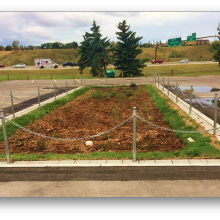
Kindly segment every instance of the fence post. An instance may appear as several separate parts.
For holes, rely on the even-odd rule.
[[[136,107],[133,107],[133,162],[136,162]]]
[[[132,83],[132,73],[131,75],[131,85]]]
[[[74,85],[76,91],[76,86],[75,75],[74,77]]]
[[[177,79],[176,87],[177,91],[176,92],[176,104],[178,101],[178,81]]]
[[[38,90],[38,103],[40,107],[40,95],[39,86],[37,86]]]
[[[3,109],[0,109],[0,116],[2,124],[3,132],[3,134],[5,145],[6,154],[7,164],[10,164],[10,157],[8,145],[7,135],[5,123],[5,118]]]
[[[106,75],[106,86],[107,84],[107,73]]]
[[[68,94],[67,85],[67,78],[66,81],[66,94]]]
[[[218,93],[215,93],[215,97],[214,104],[215,102],[214,113],[214,127],[213,134],[216,135],[216,130],[217,116],[217,105],[218,97]]]
[[[84,78],[84,86],[86,86],[85,79],[85,75]]]
[[[12,110],[13,118],[15,118],[14,109],[13,102],[13,98],[12,91],[10,91],[11,101],[11,106]]]
[[[191,85],[190,98],[190,105],[189,114],[191,114],[192,106],[192,95],[193,85]]]
[[[158,89],[159,87],[159,83],[160,75],[158,75]]]
[[[165,78],[163,75],[163,89],[164,91],[164,86]]]
[[[170,81],[168,77],[168,86],[167,95],[169,98],[169,83]]]
[[[56,99],[56,93],[55,82],[54,83],[54,91],[55,101]]]

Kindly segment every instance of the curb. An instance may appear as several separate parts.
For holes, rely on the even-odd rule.
[[[133,166],[138,167],[153,167],[157,166],[161,167],[168,166],[170,167],[189,166],[193,167],[198,166],[220,166],[220,159],[176,159],[172,160],[141,160],[134,162],[131,161],[133,160],[66,160],[44,161],[17,161],[10,164],[7,164],[7,162],[0,162],[0,168],[4,168],[8,167],[13,168],[27,168],[36,167],[34,168],[41,167],[110,167],[114,166],[123,167],[129,167]]]

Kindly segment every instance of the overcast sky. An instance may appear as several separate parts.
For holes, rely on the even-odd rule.
[[[184,39],[191,33],[196,32],[196,37],[203,37],[217,34],[217,27],[220,20],[220,12],[30,12],[26,11],[22,12],[9,12],[1,11],[0,16],[1,25],[0,32],[0,45],[6,46],[11,44],[13,40],[18,40],[21,45],[39,45],[43,43],[56,41],[64,43],[74,41],[80,43],[83,39],[82,35],[90,31],[94,19],[99,26],[103,37],[107,37],[111,41],[117,41],[117,37],[115,33],[117,30],[117,24],[125,19],[130,26],[130,30],[136,32],[136,36],[141,36],[144,38],[140,42],[145,43],[151,41],[155,42],[160,41],[164,42],[171,38],[174,38],[180,36]],[[211,42],[216,38],[210,38]]]

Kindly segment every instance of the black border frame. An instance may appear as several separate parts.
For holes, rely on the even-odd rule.
[[[152,215],[169,215],[173,214],[178,215],[207,215],[220,214],[219,198],[158,198],[133,198],[129,197],[125,198],[83,198],[80,197],[76,198],[0,198],[0,215],[68,215],[70,214],[81,215],[141,215],[145,214]],[[220,4],[142,4],[0,4],[0,11],[220,11]]]

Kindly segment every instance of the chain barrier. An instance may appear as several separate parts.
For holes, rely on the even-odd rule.
[[[201,107],[205,108],[209,108],[215,105],[215,103],[211,104],[213,105],[207,106],[202,105],[197,96],[195,92],[194,93],[194,94],[196,98],[196,99]]]
[[[98,134],[91,136],[80,138],[72,139],[56,138],[47,136],[40,134],[37,133],[29,130],[21,126],[10,120],[6,118],[5,119],[12,124],[21,129],[35,135],[48,139],[63,141],[75,141],[84,140],[96,137],[98,137],[115,129],[116,129],[124,124],[132,118],[133,118],[133,115],[131,116],[127,119],[118,125],[108,130]]]
[[[7,99],[9,98],[10,94],[10,92],[7,97],[4,101],[0,106],[0,107],[3,106]]]
[[[32,97],[35,93],[37,90],[37,88],[36,88],[33,94],[27,98],[25,99],[17,98],[13,96],[14,99],[21,100],[27,100],[31,98],[29,97]]]
[[[172,85],[170,85],[171,87],[171,89],[175,90],[176,88],[176,86],[174,86],[174,89]]]
[[[182,91],[180,86],[179,85],[179,89],[181,93],[185,96],[188,96],[188,94],[184,94]]]
[[[215,129],[210,129],[198,131],[186,131],[174,130],[162,127],[161,127],[150,122],[141,118],[140,116],[136,116],[137,118],[144,122],[146,122],[146,123],[158,128],[161,129],[174,132],[181,133],[197,133],[210,131],[215,130]],[[219,129],[220,127],[218,128],[217,127],[216,130]]]
[[[50,89],[45,90],[47,91],[43,90],[45,91],[42,90],[38,90],[42,92],[47,92],[51,90],[53,86],[53,83],[52,86],[51,85]]]

